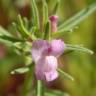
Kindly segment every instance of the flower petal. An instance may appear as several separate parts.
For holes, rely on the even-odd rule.
[[[44,52],[46,52],[45,49],[46,51],[49,47],[49,43],[47,41],[43,40],[37,40],[33,42],[33,46],[31,52],[33,60],[36,62],[43,56]]]
[[[44,67],[43,67],[45,63],[45,59],[43,58],[42,58],[36,63],[35,67],[35,71],[36,77],[38,80],[44,80],[45,79],[44,74]]]
[[[47,72],[54,70],[56,70],[58,66],[57,58],[53,56],[46,56],[45,58],[44,71]]]
[[[51,81],[55,80],[58,76],[58,72],[56,70],[58,65],[57,58],[53,56],[46,56],[45,61],[46,59],[44,66],[44,74],[47,81]]]
[[[39,80],[45,80],[46,79],[47,81],[47,78],[49,82],[49,78],[51,80],[55,80],[53,79],[57,78],[57,74],[56,70],[58,65],[57,64],[57,58],[53,56],[47,56],[43,58],[42,58],[39,60],[38,61],[35,66],[36,70],[35,68],[36,78]],[[48,74],[48,78],[47,76]]]
[[[46,81],[52,81],[56,79],[57,79],[58,75],[58,73],[55,69],[55,71],[45,72],[45,75]]]
[[[52,52],[51,50],[51,55],[53,55],[57,57],[58,57],[63,54],[64,50],[66,47],[65,43],[60,39],[58,40],[53,40],[51,43],[51,48]]]

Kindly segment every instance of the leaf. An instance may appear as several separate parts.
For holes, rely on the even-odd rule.
[[[1,26],[0,27],[0,35],[12,36],[10,33]]]
[[[60,4],[60,0],[56,0],[56,4],[53,10],[53,14],[56,14],[58,10]]]
[[[27,67],[21,67],[23,68],[19,68],[12,71],[11,74],[23,74],[29,71],[29,68]]]
[[[70,96],[70,95],[64,92],[59,91],[55,90],[47,90],[47,93],[46,91],[45,96]]]
[[[28,66],[32,64],[32,56],[25,56],[24,60],[25,58],[24,62],[25,60],[25,65]]]
[[[12,42],[7,40],[1,39],[0,38],[0,43],[7,44],[5,45],[12,46]]]
[[[24,25],[24,23],[21,17],[21,15],[18,15],[17,19],[18,23],[18,29],[22,37],[25,38],[29,36],[30,38],[30,34],[27,30]]]
[[[70,80],[74,81],[74,78],[65,72],[60,69],[58,69],[58,72],[62,74],[63,76],[64,74],[64,77]]]
[[[1,34],[0,39],[1,39],[13,42],[24,42],[24,40],[18,39],[14,37],[2,35]]]
[[[29,23],[27,17],[23,17],[23,20],[25,28],[28,29],[29,27]]]
[[[31,0],[31,8],[32,20],[34,21],[32,21],[35,27],[36,26],[38,30],[39,28],[39,14],[38,9],[36,4],[36,0]]]
[[[50,40],[51,27],[50,21],[48,21],[45,27],[44,38],[46,40]]]
[[[93,54],[94,52],[89,49],[79,45],[76,45],[66,44],[67,47],[66,48],[67,50],[72,51],[78,51],[86,53]]]
[[[13,36],[7,31],[2,27],[0,25],[0,41],[6,43],[10,42],[8,43],[15,42],[24,42],[24,40],[18,39]]]
[[[44,28],[48,20],[48,6],[46,2],[46,0],[42,0],[43,4],[43,22]]]
[[[30,37],[30,39],[35,40],[36,40],[36,38],[34,34],[30,34],[32,33],[30,32],[26,29],[26,26],[25,26],[23,21],[20,14],[19,16],[18,14],[18,21],[17,19],[18,23],[18,29],[20,33],[23,38],[27,38]]]
[[[85,19],[94,12],[96,11],[96,3],[92,3],[94,4],[89,5],[87,8],[83,9],[75,15],[67,20],[58,27],[58,32],[53,33],[54,36],[57,35],[55,36],[62,35],[67,32],[71,32],[69,31],[72,30]]]

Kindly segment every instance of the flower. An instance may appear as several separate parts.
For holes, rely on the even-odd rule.
[[[60,40],[53,40],[49,43],[48,41],[44,40],[37,40],[33,42],[33,46],[31,51],[33,60],[34,60],[35,64],[35,70],[36,78],[39,80],[45,80],[46,78],[46,81],[51,81],[55,80],[58,76],[57,67],[58,69],[58,63],[57,58],[63,53],[66,46],[64,42],[63,41],[59,39]]]
[[[51,31],[53,32],[57,32],[57,28],[58,20],[58,16],[54,15],[51,15],[53,16],[49,16],[51,17],[49,18],[51,22]]]

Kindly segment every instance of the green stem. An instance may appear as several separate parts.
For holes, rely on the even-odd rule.
[[[24,84],[22,88],[22,92],[21,92],[20,96],[30,96],[28,95],[30,92],[31,89],[32,91],[32,83],[34,76],[33,77],[34,73],[33,71],[34,67],[33,65],[35,64],[32,65],[30,67],[30,71],[28,72],[26,77],[25,80]]]
[[[44,96],[44,89],[43,82],[41,80],[37,80],[37,96]]]

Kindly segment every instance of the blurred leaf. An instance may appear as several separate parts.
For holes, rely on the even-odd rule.
[[[85,19],[94,12],[96,11],[96,3],[94,3],[90,5],[86,8],[82,10],[75,15],[70,18],[64,22],[64,23],[59,26],[58,31],[58,32],[53,33],[54,37],[56,34],[56,36],[61,35],[65,34],[64,33],[72,31],[73,29]]]
[[[67,73],[60,69],[58,69],[58,72],[62,74],[63,76],[64,74],[64,77],[68,79],[73,81],[75,79]]]
[[[25,38],[30,37],[30,39],[35,40],[36,38],[33,33],[32,35],[31,32],[29,32],[26,28],[27,24],[24,24],[25,22],[24,23],[21,17],[21,15],[18,15],[18,29],[22,37]],[[26,23],[28,23],[27,20]],[[25,25],[26,25],[26,26],[25,27]]]
[[[30,50],[31,50],[32,44],[30,42],[16,42],[16,43],[12,44],[13,49],[14,48],[14,50],[18,55],[24,55],[24,58],[23,59],[25,59],[23,61],[25,61],[28,64],[31,63],[32,60],[30,60],[32,58],[30,57],[30,59],[27,58],[27,59],[25,58],[25,55],[24,54],[26,53],[26,55],[28,55],[29,58]],[[27,61],[25,61],[26,59]],[[28,60],[30,60],[29,62]]]
[[[70,96],[70,95],[64,92],[63,92],[56,90],[48,90],[45,94],[45,96]]]
[[[39,28],[39,14],[38,9],[36,4],[36,0],[31,0],[31,10],[32,18],[30,18],[34,21],[32,21],[35,27],[36,26],[38,30]]]
[[[21,67],[23,68],[19,68],[12,71],[11,74],[23,74],[29,71],[29,68],[27,67]]]
[[[79,45],[75,45],[67,44],[67,48],[66,49],[70,51],[78,51],[86,53],[93,54],[94,52],[89,49]]]
[[[32,61],[32,56],[25,56],[25,62],[26,66],[27,66],[31,65]]]
[[[30,38],[30,34],[27,30],[24,25],[24,23],[21,17],[21,15],[18,15],[17,22],[18,20],[18,29],[20,33],[23,38],[25,37],[25,38],[29,36]]]
[[[13,42],[24,42],[24,40],[21,40],[14,37],[8,36],[3,36],[5,35],[2,36],[1,34],[0,39],[1,39]]]
[[[50,21],[48,21],[45,27],[44,38],[44,39],[49,40],[50,40],[50,36],[51,28]]]
[[[56,0],[56,4],[53,10],[53,14],[57,14],[58,8],[59,8],[60,0]]]
[[[0,25],[0,42],[3,42],[7,44],[9,41],[9,43],[14,42],[24,42],[24,40],[18,39],[13,36],[7,31],[2,27]]]
[[[29,25],[29,23],[27,17],[23,17],[23,20],[25,28],[28,29]]]
[[[46,2],[46,0],[42,0],[43,4],[43,20],[44,28],[48,20],[48,6]]]
[[[1,26],[0,27],[0,35],[11,36],[12,36],[10,33]]]

